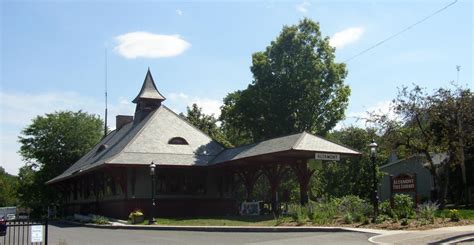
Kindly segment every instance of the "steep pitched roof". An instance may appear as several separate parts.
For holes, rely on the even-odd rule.
[[[140,165],[148,165],[153,161],[158,164],[163,165],[200,166],[206,165],[225,148],[193,126],[180,116],[176,114],[163,105],[151,113],[142,121],[134,126],[132,122],[124,126],[119,131],[115,130],[110,133],[90,151],[63,173],[47,183],[52,183],[67,178],[72,177],[74,174],[107,164]],[[186,145],[173,145],[168,143],[172,137],[180,137],[185,139],[189,143]]]
[[[153,99],[163,101],[165,100],[165,98],[158,90],[154,82],[153,78],[151,74],[150,69],[148,69],[144,82],[141,89],[139,93],[132,102],[136,103],[141,99]]]
[[[344,155],[360,155],[361,153],[352,149],[305,132],[277,138],[276,138],[252,144],[225,150],[216,157],[212,162],[212,164],[216,164],[231,161],[267,154],[288,151],[304,151],[315,152],[334,153]]]

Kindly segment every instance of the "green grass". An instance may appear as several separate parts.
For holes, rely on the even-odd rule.
[[[462,219],[465,219],[474,220],[474,209],[457,209]],[[440,210],[436,211],[436,217],[442,217],[449,218],[449,210],[451,209],[443,209],[445,210]]]
[[[156,218],[156,225],[164,225],[187,226],[276,226],[277,222],[273,216],[268,215],[266,216],[233,216],[211,217],[200,217],[178,218]],[[288,217],[288,221],[290,220]]]

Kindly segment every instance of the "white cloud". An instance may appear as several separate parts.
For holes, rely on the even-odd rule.
[[[337,48],[343,48],[343,47],[360,39],[364,31],[365,30],[361,27],[352,27],[336,33],[330,38],[330,45]]]
[[[164,35],[145,32],[131,32],[116,37],[118,44],[115,49],[120,55],[128,59],[143,58],[159,58],[176,56],[181,54],[189,48],[192,45],[177,35]]]
[[[300,12],[305,13],[309,10],[307,9],[312,5],[307,1],[305,1],[301,3],[296,5],[296,10]]]
[[[223,103],[220,101],[207,98],[203,98],[195,96],[190,96],[183,93],[172,93],[167,97],[172,108],[174,108],[177,112],[181,112],[186,113],[186,106],[191,106],[195,103],[202,108],[203,113],[210,115],[214,115],[215,118],[218,118],[220,115],[220,107]]]
[[[348,112],[345,120],[339,122],[334,129],[337,130],[351,126],[359,127],[364,128],[371,125],[366,120],[369,119],[370,113],[373,113],[381,115],[387,115],[391,119],[398,119],[391,109],[392,105],[392,101],[387,100],[385,101],[380,101],[375,104],[365,108],[360,111],[352,111]]]
[[[0,162],[7,172],[13,174],[17,174],[19,167],[23,165],[20,155],[17,153],[21,145],[17,142],[17,138],[20,134],[21,130],[31,123],[36,116],[57,111],[71,110],[76,111],[81,110],[85,112],[98,115],[103,119],[104,111],[104,102],[90,97],[82,96],[74,92],[64,91],[37,93],[8,92],[0,91],[0,110],[1,114],[0,131]],[[108,124],[111,129],[115,129],[115,116],[119,114],[133,115],[134,109],[134,105],[121,97],[118,102],[109,104],[108,109]]]
[[[182,10],[178,9],[176,9],[176,14],[180,16],[183,14]]]

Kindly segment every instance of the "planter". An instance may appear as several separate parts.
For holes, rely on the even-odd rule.
[[[142,215],[138,216],[132,216],[131,220],[132,224],[134,224],[143,223],[144,221],[144,216]]]

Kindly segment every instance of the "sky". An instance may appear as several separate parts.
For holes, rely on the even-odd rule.
[[[348,75],[345,82],[352,90],[345,120],[339,123],[337,129],[352,125],[365,126],[357,117],[363,117],[367,111],[386,111],[401,86],[417,84],[431,91],[437,88],[450,86],[450,82],[458,79],[461,84],[473,89],[473,0],[460,0],[426,20],[378,46],[352,59],[355,55],[406,28],[453,2],[455,0],[373,1],[354,0],[318,1],[169,1],[11,1],[6,0],[0,2],[0,84],[0,164],[8,173],[15,174],[24,163],[18,152],[19,148],[18,137],[23,129],[38,115],[64,110],[81,110],[104,117],[104,103],[105,79],[107,73],[109,127],[115,128],[115,116],[119,114],[133,115],[135,105],[131,102],[139,91],[148,68],[152,73],[157,87],[167,99],[164,104],[176,112],[185,112],[187,106],[196,103],[208,114],[218,115],[222,100],[228,93],[245,88],[252,82],[251,55],[266,48],[280,33],[284,25],[294,25],[305,16],[320,23],[322,34],[331,38],[331,45],[336,48],[336,62],[347,62]],[[456,69],[457,65],[461,66],[459,74]]]

